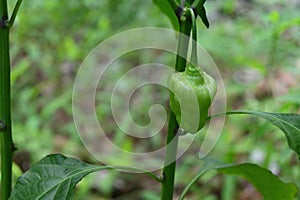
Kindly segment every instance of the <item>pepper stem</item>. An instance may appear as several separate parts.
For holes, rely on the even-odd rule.
[[[194,12],[192,8],[187,9],[189,10],[191,16],[192,26],[192,37],[193,41],[192,44],[191,61],[192,64],[198,66],[197,51],[197,35],[196,20]]]
[[[192,29],[192,49],[190,63],[186,68],[186,72],[189,76],[193,76],[202,77],[202,82],[203,80],[203,74],[201,69],[198,65],[197,45],[197,35],[196,20],[196,16],[193,9],[191,8],[188,9],[191,17]]]

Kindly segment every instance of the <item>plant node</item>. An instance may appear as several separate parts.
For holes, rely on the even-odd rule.
[[[175,12],[176,15],[179,20],[180,18],[181,17],[183,13],[184,7],[178,7]]]
[[[8,27],[9,23],[8,21],[8,17],[7,16],[3,16],[0,20],[0,28],[4,28]]]
[[[18,150],[18,149],[14,143],[13,142],[12,149],[13,152]]]
[[[1,120],[0,121],[0,131],[4,131],[6,128],[6,127],[5,123]]]

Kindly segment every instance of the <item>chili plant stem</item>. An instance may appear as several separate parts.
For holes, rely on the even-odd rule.
[[[13,26],[18,12],[23,0],[17,0],[17,2],[12,13],[11,17],[9,21],[9,27],[12,27]]]
[[[203,6],[206,0],[195,0],[192,5],[191,7],[195,9],[196,9],[197,12],[199,12],[199,9],[200,11]]]
[[[175,12],[176,12],[178,7],[179,7],[179,5],[176,0],[168,0],[169,5],[170,5]]]
[[[2,200],[6,200],[9,198],[11,191],[12,164],[13,148],[11,124],[10,86],[10,69],[9,46],[9,34],[8,19],[7,4],[6,0],[0,0],[0,119],[0,123],[1,157],[1,182],[2,196]]]
[[[176,166],[176,158],[178,142],[178,137],[177,132],[179,127],[174,114],[170,109],[169,114],[167,142],[165,160],[165,165],[163,170],[162,193],[161,200],[173,200],[174,183],[174,179]],[[176,62],[175,67],[176,71],[184,71],[186,64],[186,59],[182,57],[186,57],[187,53],[189,42],[188,38],[190,34],[191,30],[191,24],[189,20],[183,21],[185,22],[180,21],[180,33],[182,33],[188,36],[188,37],[185,37],[181,34],[179,36],[177,51]]]

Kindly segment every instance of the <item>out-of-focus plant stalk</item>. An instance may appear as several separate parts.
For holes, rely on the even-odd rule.
[[[178,137],[177,133],[179,127],[174,114],[170,109],[169,114],[168,129],[167,142],[165,158],[165,166],[163,170],[162,193],[161,200],[173,200],[174,185],[174,181],[176,165],[176,158],[178,142]],[[180,72],[185,70],[186,61],[184,54],[186,58],[188,47],[189,41],[188,39],[190,35],[191,31],[191,24],[190,20],[181,21],[179,18],[180,28],[180,33],[178,41],[177,54],[175,67],[176,71]]]
[[[7,200],[9,197],[11,192],[12,172],[12,160],[13,152],[14,148],[12,139],[11,118],[11,107],[10,100],[11,102],[10,81],[10,68],[9,45],[9,26],[8,22],[7,1],[5,0],[0,0],[0,121],[0,126],[1,160],[1,184],[2,200]]]

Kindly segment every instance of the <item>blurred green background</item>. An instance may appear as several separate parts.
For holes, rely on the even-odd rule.
[[[116,33],[130,29],[148,26],[172,28],[168,18],[149,0],[106,0],[98,1],[92,0],[70,1],[53,0],[49,1],[32,0],[24,1],[14,26],[11,30],[12,90],[12,109],[14,142],[18,148],[14,159],[19,168],[26,172],[32,163],[51,153],[59,152],[89,162],[98,163],[86,150],[77,135],[72,116],[72,91],[76,73],[85,57],[97,44]],[[275,1],[249,0],[227,0],[223,1],[209,1],[205,4],[211,26],[207,30],[198,18],[198,41],[213,58],[222,74],[227,94],[227,110],[242,109],[276,112],[300,113],[300,87],[298,83],[300,79],[300,18],[299,14],[300,0]],[[270,169],[284,180],[296,182],[300,186],[300,170],[296,155],[288,148],[284,135],[277,129],[265,121],[254,117],[242,116],[229,116],[227,120],[220,139],[211,155],[227,162],[238,162],[251,161]],[[144,175],[128,174],[109,171],[90,175],[78,185],[74,199],[137,199],[154,200],[159,199],[160,185],[154,182]],[[195,200],[200,198],[204,200],[259,199],[259,195],[251,185],[245,181],[232,176],[223,176],[212,172],[205,175],[192,189],[187,199]],[[175,198],[199,169],[201,162],[197,156],[200,144],[196,142],[178,162]],[[140,92],[146,97],[152,95],[153,99],[143,98],[138,101],[138,107],[132,107],[131,112],[138,124],[147,124],[149,106],[155,102],[155,97],[159,97],[159,104],[167,105],[167,89],[146,88]],[[138,141],[125,137],[123,132],[113,125],[110,105],[98,105],[97,109],[98,119],[108,123],[106,128],[116,144],[132,151]],[[165,64],[174,65],[175,56],[151,51],[138,54],[126,55],[119,65],[124,66],[124,71],[135,65],[149,62],[154,58]],[[141,145],[147,144],[147,148],[157,148],[163,145],[164,138],[156,137]],[[105,84],[116,84],[112,81],[120,76],[121,72]],[[110,94],[103,94],[97,98],[108,98]],[[11,11],[15,2],[9,1]],[[17,170],[13,170],[16,176],[20,174]]]

